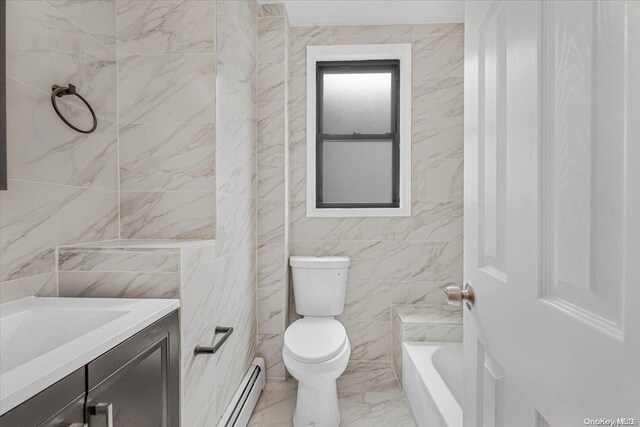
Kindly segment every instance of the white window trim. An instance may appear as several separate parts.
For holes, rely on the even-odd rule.
[[[412,48],[411,44],[384,44],[380,45],[351,45],[307,46],[307,216],[312,217],[404,217],[411,216],[411,68],[411,56]],[[400,179],[399,186],[400,206],[396,208],[316,208],[316,99],[316,61],[382,60],[396,59],[400,61],[399,120],[400,142]]]

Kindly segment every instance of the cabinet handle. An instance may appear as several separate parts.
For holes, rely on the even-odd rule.
[[[90,408],[90,415],[101,416],[106,416],[106,427],[114,427],[113,420],[113,403],[99,403],[94,406]]]
[[[89,425],[85,423],[74,423],[72,424],[71,424],[67,427],[88,427]]]

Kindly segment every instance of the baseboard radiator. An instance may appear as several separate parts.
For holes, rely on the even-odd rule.
[[[233,398],[219,422],[218,427],[246,427],[261,393],[265,386],[266,380],[264,359],[260,358],[255,358],[247,373],[244,378],[233,397]]]

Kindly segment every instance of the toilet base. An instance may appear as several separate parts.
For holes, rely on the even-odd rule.
[[[297,400],[293,418],[293,423],[294,427],[338,427],[340,424],[340,409],[338,400],[336,380],[331,380],[318,383],[312,385],[308,384],[298,383]]]

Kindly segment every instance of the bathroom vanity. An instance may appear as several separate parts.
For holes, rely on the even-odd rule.
[[[118,426],[157,427],[179,427],[179,349],[178,302],[174,300],[79,299],[69,298],[32,298],[3,305],[0,323],[2,330],[2,342],[0,386],[1,425],[20,427],[44,426],[51,427]],[[27,332],[35,326],[44,331],[36,335]]]

